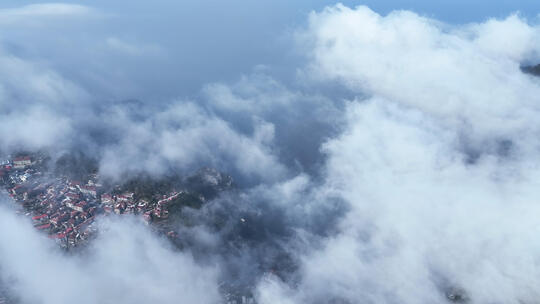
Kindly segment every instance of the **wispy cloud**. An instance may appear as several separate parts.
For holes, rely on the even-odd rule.
[[[88,6],[75,4],[57,3],[44,3],[42,4],[35,4],[23,6],[21,7],[0,9],[0,24],[2,25],[11,24],[24,21],[27,22],[36,22],[36,19],[45,18],[77,17],[96,15],[97,11]]]
[[[198,266],[189,253],[182,253],[175,251],[163,240],[154,235],[140,222],[133,219],[121,221],[107,221],[101,223],[101,229],[107,232],[89,251],[86,256],[66,256],[22,218],[15,216],[13,211],[0,207],[1,230],[11,232],[0,235],[0,256],[2,256],[0,278],[5,282],[9,282],[12,289],[23,303],[67,303],[75,301],[82,303],[107,303],[111,302],[130,303],[176,303],[180,301],[204,303],[216,303],[219,299],[215,269]],[[54,282],[48,278],[55,276]]]

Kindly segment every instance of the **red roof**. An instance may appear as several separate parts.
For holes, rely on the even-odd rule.
[[[37,227],[37,229],[46,229],[50,227],[51,225],[52,224],[48,223]]]
[[[59,238],[57,239],[62,238],[63,238],[67,235],[64,233],[59,233],[55,235],[49,235],[49,238]]]
[[[78,199],[79,197],[79,195],[72,193],[66,193],[65,195],[66,197]]]
[[[13,160],[14,161],[20,161],[31,160],[31,157],[27,156],[23,156],[25,157],[18,157]]]
[[[32,220],[36,220],[41,219],[47,216],[47,214],[44,214],[40,215],[32,217]]]

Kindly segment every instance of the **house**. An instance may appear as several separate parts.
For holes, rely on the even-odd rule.
[[[32,220],[40,220],[48,217],[48,215],[46,214],[41,214],[43,215],[39,215],[32,217]]]
[[[23,194],[26,190],[26,188],[25,188],[21,185],[16,185],[16,186],[12,188],[10,192],[14,195],[19,195]]]
[[[154,210],[153,214],[158,218],[164,219],[168,218],[168,210],[164,208],[160,207],[162,206],[157,206]]]
[[[13,168],[18,169],[23,169],[27,167],[28,166],[32,165],[32,162],[30,157],[28,156],[24,156],[26,157],[19,157],[14,159],[13,162]]]
[[[69,192],[65,194],[66,197],[72,200],[77,200],[81,197],[79,195],[71,192]]]
[[[148,211],[144,213],[143,218],[147,223],[151,222],[152,218],[151,211]]]
[[[49,235],[49,238],[56,239],[61,239],[67,236],[66,235],[65,233],[59,233],[57,234]]]
[[[109,204],[113,202],[113,197],[109,194],[105,194],[101,195],[101,202],[104,204]]]
[[[94,215],[97,209],[96,207],[92,207],[90,208],[89,208],[87,212],[89,213],[87,214]]]
[[[118,195],[117,197],[117,201],[128,201],[133,198],[133,195],[130,195],[125,194],[121,195]]]
[[[82,212],[88,208],[88,206],[87,202],[83,201],[80,202],[73,207],[73,209],[78,211],[81,212]]]
[[[70,200],[69,200],[65,199],[67,200],[62,201],[65,202],[65,205],[70,208],[75,210],[75,202]]]
[[[137,211],[139,211],[139,212],[143,210],[148,204],[148,202],[144,200],[141,200],[137,205]]]
[[[67,213],[65,213],[56,217],[52,218],[50,222],[55,225],[57,225],[68,219],[69,219],[70,215]]]
[[[97,195],[96,187],[92,186],[79,186],[79,190],[83,193],[89,195],[93,197],[96,197]]]
[[[78,190],[81,183],[78,181],[72,181],[68,184],[68,188],[73,191],[74,191]]]
[[[51,224],[49,223],[36,227],[37,229],[41,230],[50,228]]]
[[[120,202],[115,205],[114,212],[117,214],[122,214],[126,207],[126,203],[124,202]]]

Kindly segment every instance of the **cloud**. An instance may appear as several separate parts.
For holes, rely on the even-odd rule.
[[[539,229],[533,215],[538,212],[536,181],[539,175],[537,107],[538,81],[520,72],[521,62],[537,60],[539,29],[514,16],[501,20],[490,20],[485,23],[462,26],[448,26],[404,10],[381,16],[365,7],[350,8],[338,5],[311,15],[309,25],[301,38],[313,47],[309,69],[317,81],[339,81],[361,96],[367,93],[369,98],[360,97],[349,102],[346,111],[347,123],[342,134],[327,141],[322,148],[327,155],[325,184],[317,190],[339,196],[349,205],[349,213],[340,221],[338,234],[327,239],[323,248],[304,253],[300,269],[301,283],[293,289],[270,278],[259,284],[260,303],[273,303],[276,297],[295,303],[357,303],[443,303],[456,296],[467,298],[473,303],[534,303],[538,297],[538,279],[540,271],[535,262],[539,257],[534,239]],[[505,37],[514,43],[504,44],[493,37]]]
[[[5,123],[0,142],[5,150],[14,150],[24,148],[42,148],[54,152],[72,149],[86,151],[100,159],[100,171],[104,176],[118,179],[125,175],[146,172],[156,176],[176,170],[185,172],[203,166],[213,166],[233,174],[239,184],[277,181],[304,170],[312,172],[322,161],[319,145],[338,128],[340,121],[341,101],[334,101],[320,94],[289,88],[268,75],[258,72],[242,77],[237,82],[208,84],[196,100],[180,99],[152,104],[148,101],[134,100],[113,101],[101,100],[79,83],[70,80],[49,67],[33,60],[17,57],[5,51],[0,58],[5,76],[0,78],[0,95],[6,102],[0,105],[0,116]],[[303,132],[312,132],[310,137],[303,136]]]
[[[55,18],[68,18],[79,17],[77,18],[88,16],[97,15],[95,10],[85,5],[61,3],[42,3],[40,4],[34,4],[13,8],[6,8],[0,9],[0,24],[4,26],[23,23],[35,23],[37,20],[42,19],[40,20]]]
[[[49,148],[53,145],[58,144],[60,148],[65,142],[67,136],[71,136],[73,130],[68,119],[57,117],[56,113],[51,113],[49,109],[38,106],[26,108],[22,111],[0,116],[2,119],[3,126],[0,132],[2,147],[7,150],[28,149],[37,150],[35,149]]]
[[[117,176],[129,171],[162,174],[167,172],[171,167],[182,169],[193,169],[204,164],[238,172],[242,176],[254,178],[261,180],[273,180],[285,174],[286,170],[279,162],[269,147],[264,144],[268,141],[272,141],[272,126],[267,124],[255,125],[254,134],[242,134],[233,129],[226,121],[208,113],[192,102],[179,102],[154,113],[150,113],[146,121],[134,120],[126,116],[123,108],[118,108],[119,111],[112,112],[110,118],[117,127],[119,141],[104,147],[100,171],[104,174],[110,176]]]
[[[539,60],[536,50],[540,47],[539,30],[513,15],[503,20],[491,20],[483,24],[455,27],[441,25],[434,21],[407,11],[397,11],[383,17],[365,7],[352,9],[339,5],[311,15],[309,29],[306,33],[306,39],[312,42],[312,67],[318,77],[325,79],[338,79],[356,92],[364,92],[382,97],[417,108],[446,122],[452,127],[461,125],[464,129],[471,124],[472,130],[465,131],[471,136],[482,136],[503,137],[529,128],[538,110],[534,97],[539,89],[536,81],[520,72],[520,64],[526,60]],[[506,37],[504,44],[494,37]]]
[[[99,158],[101,175],[121,179],[125,174],[185,172],[209,165],[233,174],[240,188],[208,202],[199,210],[186,211],[195,225],[178,229],[197,256],[187,251],[175,252],[136,222],[105,222],[101,228],[110,232],[97,239],[88,254],[90,258],[60,256],[24,224],[4,214],[0,224],[15,234],[0,236],[1,270],[16,283],[13,287],[28,303],[42,297],[47,302],[67,302],[74,294],[52,291],[43,274],[53,273],[88,298],[90,303],[113,299],[128,302],[167,302],[183,296],[192,301],[212,303],[217,298],[216,282],[223,279],[232,284],[247,284],[261,303],[443,303],[458,293],[476,303],[533,303],[538,297],[537,232],[539,160],[539,80],[520,71],[521,64],[539,61],[539,28],[516,15],[468,25],[450,25],[403,10],[382,16],[363,6],[354,8],[338,5],[310,14],[306,27],[299,30],[297,45],[306,55],[290,69],[297,79],[259,68],[234,80],[208,81],[197,95],[182,98],[128,99],[122,85],[120,100],[108,90],[96,90],[93,82],[35,57],[21,55],[7,47],[0,55],[0,118],[4,124],[0,132],[2,148],[46,148],[54,152],[77,148]],[[149,59],[154,50],[128,35],[106,32],[96,39],[100,53],[106,44],[102,65],[114,71],[103,74],[102,81],[117,85],[116,73],[133,86],[140,75],[109,64],[122,54]],[[48,263],[17,259],[23,252],[40,252]],[[29,276],[33,269],[41,269],[39,275]],[[87,290],[103,290],[98,295]]]
[[[349,108],[351,128],[347,133],[327,143],[326,150],[330,154],[328,183],[350,204],[351,210],[341,225],[341,234],[330,239],[323,250],[308,254],[304,261],[304,282],[298,302],[339,298],[351,301],[416,303],[425,301],[444,302],[444,293],[452,288],[464,288],[475,303],[523,301],[527,303],[536,299],[536,278],[540,270],[531,263],[537,256],[533,238],[537,227],[535,219],[525,215],[539,212],[534,198],[539,194],[534,184],[539,172],[526,166],[501,165],[497,160],[488,158],[471,167],[464,163],[454,144],[456,133],[446,130],[435,121],[422,115],[417,111],[404,109],[385,100],[374,100],[364,104],[355,104]]]
[[[33,105],[40,104],[48,106],[55,106],[59,108],[85,102],[88,97],[88,93],[78,85],[62,76],[54,70],[41,63],[12,55],[6,50],[0,51],[0,63],[3,68],[0,77],[1,84],[0,97],[4,102],[0,105],[0,109],[5,111],[19,109],[29,105]]]
[[[64,254],[42,235],[37,232],[26,220],[13,215],[13,210],[7,210],[3,206],[0,210],[1,228],[5,232],[0,238],[0,273],[5,282],[10,282],[10,292],[15,293],[22,303],[64,303],[76,301],[82,303],[146,303],[150,302],[169,303],[187,302],[208,303],[217,303],[219,299],[216,270],[197,265],[189,253],[183,253],[173,250],[166,242],[150,232],[143,224],[135,220],[105,221],[100,223],[100,228],[103,232],[83,256]]]
[[[96,153],[101,159],[101,172],[104,176],[118,178],[125,174],[147,172],[157,176],[173,169],[193,170],[201,166],[215,166],[232,173],[238,173],[247,179],[260,180],[275,180],[284,176],[288,172],[279,161],[273,147],[274,137],[274,123],[250,116],[247,129],[235,128],[233,119],[213,114],[213,104],[207,110],[200,104],[187,100],[180,100],[149,106],[143,102],[130,100],[117,102],[99,100],[80,85],[63,77],[50,68],[32,60],[20,58],[5,52],[0,54],[0,63],[4,68],[0,76],[0,98],[5,101],[0,104],[0,117],[4,125],[0,132],[2,148],[9,151],[28,148],[35,149],[46,149],[52,152],[75,149]]]
[[[3,9],[0,12],[1,15],[8,16],[26,17],[45,16],[51,16],[74,15],[85,15],[93,11],[89,7],[82,5],[73,4],[57,3],[43,3],[41,4],[33,4],[15,8]]]
[[[0,50],[0,64],[2,68],[0,75],[0,120],[2,124],[0,131],[0,144],[4,150],[12,150],[29,148],[34,149],[49,148],[56,145],[60,150],[69,143],[74,135],[73,130],[73,113],[79,108],[88,106],[89,94],[79,86],[51,69],[38,63],[11,55],[8,51]]]

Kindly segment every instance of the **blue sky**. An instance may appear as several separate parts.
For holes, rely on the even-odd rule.
[[[140,14],[151,13],[156,11],[167,12],[161,9],[174,7],[179,10],[196,9],[207,10],[213,7],[218,8],[220,12],[231,11],[248,11],[255,16],[265,16],[277,20],[302,20],[305,13],[311,10],[318,10],[327,5],[333,5],[338,1],[318,0],[308,1],[304,0],[294,1],[278,0],[270,1],[266,0],[258,1],[236,0],[226,2],[211,0],[189,0],[183,1],[161,0],[151,2],[138,0],[132,1],[117,1],[95,0],[93,1],[57,1],[67,3],[76,3],[93,6],[104,7],[115,10],[135,12],[141,8]],[[540,11],[540,2],[533,0],[477,0],[473,1],[461,0],[448,1],[408,0],[378,0],[356,1],[344,0],[339,2],[349,6],[367,5],[374,10],[383,14],[396,9],[408,9],[452,23],[459,23],[477,21],[493,16],[500,17],[516,11],[520,11],[524,15],[530,18],[536,17]],[[47,1],[30,1],[8,0],[2,2],[1,7],[10,7],[36,3],[43,3]],[[262,14],[257,14],[256,7],[263,9]]]
[[[406,9],[413,10],[421,14],[435,18],[450,23],[464,23],[477,21],[481,21],[490,17],[503,17],[513,12],[519,11],[528,18],[533,19],[540,13],[540,2],[532,0],[490,0],[455,0],[451,1],[447,0],[402,0],[382,1],[373,0],[369,1],[343,1],[344,4],[354,5],[358,3],[369,5],[374,10],[383,14],[395,9]]]

